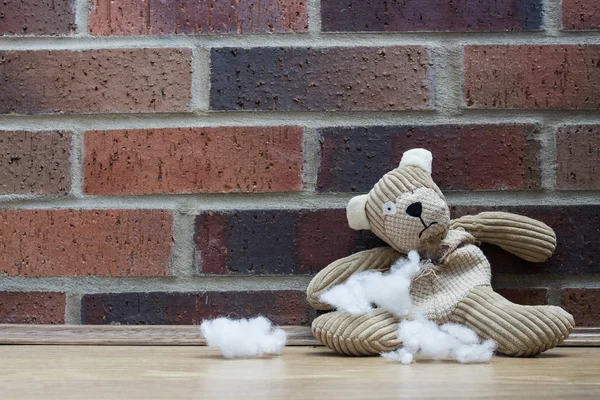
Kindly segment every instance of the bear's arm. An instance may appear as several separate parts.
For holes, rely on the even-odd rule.
[[[554,231],[544,223],[528,217],[505,212],[483,212],[473,216],[464,216],[451,221],[449,229],[463,229],[473,235],[479,241],[497,245],[503,249],[528,261],[535,262],[542,262],[547,260],[554,252],[556,245],[556,237]]]
[[[324,291],[334,286],[345,282],[352,274],[366,270],[387,271],[391,266],[402,254],[389,247],[379,247],[373,249],[362,251],[340,259],[330,264],[316,275],[309,284],[307,290],[307,298],[309,302],[315,309],[322,310],[330,310],[332,306],[320,302],[319,297]]]

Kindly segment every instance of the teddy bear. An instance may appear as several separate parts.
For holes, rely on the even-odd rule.
[[[331,310],[331,306],[321,301],[319,296],[329,289],[344,282],[353,274],[369,270],[385,272],[399,259],[412,250],[418,251],[421,259],[433,264],[432,272],[415,278],[411,283],[409,293],[415,309],[437,324],[452,322],[467,326],[483,339],[493,339],[497,344],[497,351],[510,356],[534,356],[558,345],[573,331],[574,321],[572,316],[561,308],[553,306],[527,306],[514,304],[492,290],[490,264],[478,245],[482,242],[491,243],[530,262],[543,262],[551,256],[556,246],[555,232],[545,224],[532,218],[504,212],[486,212],[451,220],[449,208],[442,193],[431,177],[432,154],[423,148],[405,151],[398,167],[384,175],[367,194],[356,196],[349,201],[346,210],[349,226],[356,230],[370,230],[389,245],[359,252],[331,263],[312,279],[307,289],[308,302],[317,310]],[[384,309],[377,308],[358,315],[340,311],[327,312],[317,317],[312,324],[312,331],[315,338],[334,351],[347,355],[374,355],[398,349],[402,344],[397,337],[399,319]]]

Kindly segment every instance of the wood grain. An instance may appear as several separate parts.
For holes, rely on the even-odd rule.
[[[108,325],[32,325],[0,324],[0,344],[25,344],[64,345],[154,345],[158,346],[173,345],[206,345],[198,326],[180,325],[158,326]],[[600,327],[592,328],[576,328],[573,333],[561,346],[600,346]],[[309,327],[297,326],[283,326],[288,335],[287,345],[296,346],[317,346],[321,345],[313,337]]]
[[[600,327],[590,327],[588,328],[575,328],[574,332],[570,336],[561,346],[600,346]]]
[[[0,344],[17,344],[74,345],[184,345],[205,345],[205,341],[200,332],[199,326],[181,325],[150,326],[116,325],[36,325],[0,324]],[[296,326],[283,326],[288,336],[288,345],[319,345],[308,327]]]
[[[13,400],[34,399],[62,400],[113,399],[279,399],[320,399],[324,400],[385,399],[457,399],[476,398],[513,399],[599,399],[600,348],[557,348],[534,358],[494,357],[490,364],[461,365],[453,362],[424,361],[408,366],[391,362],[380,357],[342,357],[323,347],[287,347],[281,356],[243,360],[226,360],[214,349],[196,346],[117,346],[0,346],[0,398]]]

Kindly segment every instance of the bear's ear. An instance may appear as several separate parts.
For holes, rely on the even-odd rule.
[[[431,152],[425,149],[417,148],[406,151],[403,155],[399,165],[400,167],[405,166],[415,166],[419,167],[430,174],[432,173],[432,156]]]
[[[366,206],[368,195],[367,194],[354,197],[350,200],[346,208],[348,222],[350,227],[355,230],[370,230],[370,225],[366,213]]]

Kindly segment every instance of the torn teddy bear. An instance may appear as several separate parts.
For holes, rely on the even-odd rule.
[[[529,356],[538,354],[556,346],[569,336],[574,326],[573,317],[561,308],[553,306],[525,306],[514,304],[493,291],[491,287],[491,265],[477,245],[482,242],[494,244],[528,261],[543,262],[551,256],[555,248],[556,240],[553,230],[542,222],[526,217],[504,212],[485,212],[452,220],[444,196],[431,177],[432,154],[423,148],[406,151],[399,166],[382,177],[368,194],[353,197],[346,208],[349,226],[354,229],[369,229],[389,245],[357,253],[333,262],[314,277],[307,288],[308,301],[317,310],[331,310],[332,306],[321,300],[321,295],[330,289],[349,280],[354,274],[366,271],[387,272],[395,262],[414,248],[426,259],[431,259],[436,268],[436,272],[413,281],[410,288],[410,298],[415,310],[439,326],[449,322],[463,325],[474,331],[483,340],[491,339],[497,343],[497,351],[510,356]],[[398,337],[399,317],[382,308],[365,309],[356,315],[345,311],[336,311],[324,314],[314,320],[312,326],[313,335],[324,345],[340,353],[351,355],[374,355],[398,350],[403,344]]]

